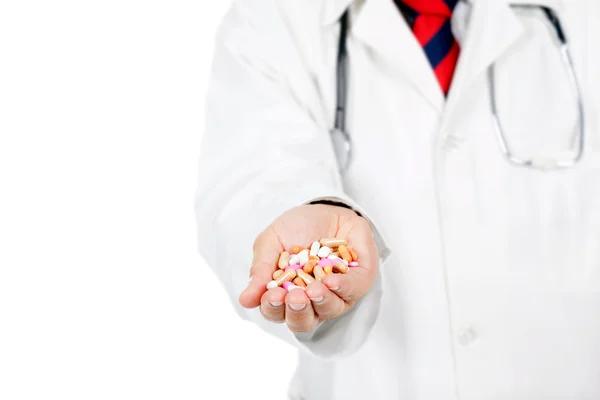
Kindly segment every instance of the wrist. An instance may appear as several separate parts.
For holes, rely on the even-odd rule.
[[[359,212],[355,210],[350,206],[342,202],[340,202],[329,200],[319,200],[308,203],[310,205],[326,205],[340,207],[348,209],[352,211],[358,215],[358,216],[362,217],[362,216]]]

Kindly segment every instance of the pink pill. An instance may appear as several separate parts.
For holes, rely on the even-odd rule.
[[[291,265],[285,268],[285,271],[292,270],[290,269],[296,270],[304,268],[299,264],[293,264],[295,265]]]
[[[359,263],[355,261],[353,261],[348,264],[350,268],[351,267],[358,267],[359,265]]]
[[[326,258],[322,258],[318,263],[319,266],[324,268],[325,266],[329,265],[333,266],[334,263],[333,260]]]

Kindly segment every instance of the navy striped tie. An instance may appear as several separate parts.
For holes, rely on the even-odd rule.
[[[460,50],[451,30],[451,17],[458,0],[396,0],[398,6],[405,10],[408,8],[412,22],[412,29],[415,36],[423,48],[428,59],[434,71],[443,93],[447,94],[449,90],[458,59]]]

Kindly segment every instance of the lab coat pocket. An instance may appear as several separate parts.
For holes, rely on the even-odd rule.
[[[544,187],[540,193],[545,195],[546,199],[540,199],[539,216],[542,220],[540,238],[542,261],[541,265],[548,266],[550,274],[549,276],[552,287],[564,292],[600,292],[600,156],[589,153],[577,166],[556,176],[549,175],[539,183]]]
[[[566,60],[563,56],[555,29],[541,9],[535,8],[516,8],[525,32],[519,40],[495,67],[494,85],[497,98],[498,113],[509,149],[516,156],[526,160],[540,158],[558,158],[577,149],[582,123],[580,116],[579,101],[582,92],[571,79],[572,73],[581,81],[582,77],[578,62],[581,58],[581,51],[571,52],[576,59],[574,64]],[[565,26],[567,21],[561,20]]]

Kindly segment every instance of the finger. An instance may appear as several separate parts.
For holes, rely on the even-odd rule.
[[[329,290],[333,292],[349,305],[353,305],[357,301],[366,295],[369,291],[375,278],[376,272],[375,270],[371,270],[361,267],[352,267],[347,274],[333,274],[327,275],[323,281],[323,283]]]
[[[260,234],[254,244],[254,248],[253,261],[250,270],[250,275],[251,279],[246,289],[240,294],[239,303],[246,308],[253,308],[258,307],[261,303],[261,298],[267,290],[266,286],[272,279],[272,275],[276,268],[279,255],[282,250],[281,245],[275,234],[272,231],[268,230]]]
[[[278,287],[266,291],[262,297],[261,302],[260,310],[263,316],[267,319],[274,322],[281,323],[285,321],[285,299],[287,292],[284,288]]]
[[[286,306],[285,315],[285,320],[289,329],[294,332],[310,332],[316,327],[319,321],[304,290],[293,290],[288,293],[285,299]]]
[[[335,318],[341,315],[349,309],[349,306],[346,302],[333,292],[328,289],[324,284],[318,281],[314,281],[309,284],[306,289],[305,292],[311,301],[313,309],[321,320],[327,320]]]

